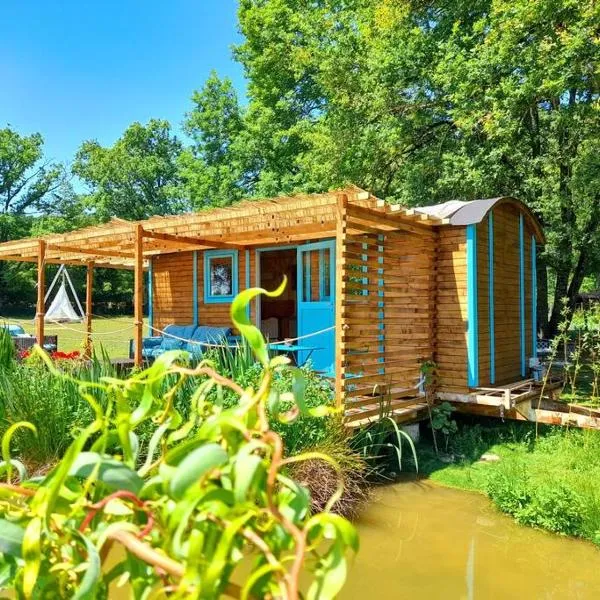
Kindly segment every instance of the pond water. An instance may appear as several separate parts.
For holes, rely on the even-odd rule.
[[[348,600],[371,598],[379,600],[407,598],[414,600],[456,600],[553,599],[583,600],[600,598],[600,550],[589,543],[557,536],[518,525],[510,518],[499,513],[488,499],[480,495],[441,487],[428,482],[409,482],[376,489],[371,503],[357,525],[360,533],[361,550],[349,574],[341,599]]]

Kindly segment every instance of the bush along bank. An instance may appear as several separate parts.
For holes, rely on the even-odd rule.
[[[539,428],[537,437],[534,423],[501,422],[485,420],[459,420],[456,433],[448,440],[448,454],[438,457],[431,446],[424,441],[418,449],[422,471],[432,480],[448,486],[485,493],[501,511],[510,515],[519,523],[559,534],[585,538],[600,546],[600,432],[547,427]]]

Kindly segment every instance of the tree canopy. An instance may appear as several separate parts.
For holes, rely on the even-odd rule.
[[[541,290],[550,289],[550,294],[539,293],[540,323],[545,324],[548,297],[554,300],[549,329],[556,329],[562,296],[573,302],[585,279],[600,270],[600,176],[599,120],[600,6],[592,0],[450,0],[446,2],[411,0],[239,0],[238,18],[242,41],[234,50],[234,58],[242,64],[247,80],[246,98],[240,98],[230,81],[213,73],[191,96],[191,106],[182,123],[183,138],[179,139],[166,121],[154,119],[147,124],[133,123],[111,148],[92,141],[82,143],[72,170],[89,188],[89,194],[55,191],[57,167],[43,161],[39,134],[22,138],[10,129],[0,131],[0,199],[6,212],[23,212],[52,198],[64,200],[58,211],[61,215],[82,201],[89,218],[104,220],[114,216],[133,219],[214,205],[226,205],[241,198],[325,190],[353,182],[383,198],[412,205],[504,195],[517,196],[531,206],[544,223],[548,241],[539,271]]]
[[[76,156],[72,171],[92,188],[87,202],[101,220],[105,220],[114,217],[137,220],[157,214],[174,214],[187,206],[179,197],[179,175],[177,161],[182,149],[181,142],[173,135],[168,121],[153,119],[146,125],[134,122],[112,147],[107,148],[94,141],[84,141]]]
[[[0,212],[4,214],[22,214],[27,211],[49,209],[52,201],[52,192],[58,189],[64,182],[64,172],[61,166],[43,158],[43,137],[38,133],[27,136],[22,136],[11,127],[0,129]]]

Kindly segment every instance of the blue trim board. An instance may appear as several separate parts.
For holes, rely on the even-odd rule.
[[[193,324],[198,327],[199,323],[199,316],[198,309],[199,311],[198,292],[198,251],[193,251],[192,279],[193,311]]]
[[[537,284],[537,253],[536,240],[533,235],[531,238],[531,274],[532,296],[531,318],[532,320],[532,355],[535,359],[537,356],[537,299],[538,295]]]
[[[245,252],[245,289],[250,289],[250,280],[251,276],[250,267],[250,250],[246,249]],[[249,319],[250,317],[251,307],[249,302],[246,307],[246,313]]]
[[[490,346],[490,383],[495,384],[495,305],[494,256],[494,227],[493,210],[488,213],[488,284],[489,282],[488,298]]]
[[[148,335],[153,337],[153,328],[154,324],[153,309],[153,262],[151,257],[149,261],[148,280]]]
[[[468,362],[467,369],[468,383],[469,387],[477,387],[479,380],[478,333],[478,303],[477,272],[477,231],[475,223],[467,226],[466,231],[466,237],[467,247],[466,251],[467,259],[467,356]]]
[[[238,293],[239,284],[238,283],[239,274],[238,265],[238,250],[206,250],[204,253],[204,304],[221,303],[230,303]],[[212,296],[210,293],[210,262],[212,258],[223,258],[229,256],[232,260],[232,294],[225,296]]]
[[[521,376],[525,378],[526,372],[525,322],[525,260],[524,237],[524,221],[523,214],[520,212],[519,219],[519,286],[520,339],[521,363]]]

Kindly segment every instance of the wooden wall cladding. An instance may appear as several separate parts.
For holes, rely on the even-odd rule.
[[[493,251],[494,261],[494,314],[495,382],[491,380],[489,300],[490,291],[489,280],[489,224],[487,216],[477,227],[478,251],[479,374],[479,386],[486,386],[513,382],[522,378],[521,365],[521,298],[519,212],[518,208],[509,204],[503,204],[493,210],[494,247]],[[525,336],[525,376],[529,372],[528,360],[533,354],[532,309],[532,294],[531,239],[533,232],[524,218],[523,255],[524,277],[523,301],[524,299],[523,324]]]
[[[169,324],[191,324],[193,320],[193,252],[184,252],[180,253],[160,255],[153,260],[153,310],[155,327],[162,329]],[[201,250],[197,253],[198,265],[198,317],[200,325],[221,326],[231,325],[230,310],[231,303],[204,303],[204,254]],[[246,289],[246,251],[240,250],[238,256],[238,283],[239,291]],[[253,250],[249,253],[250,271],[250,282],[252,286],[256,267],[255,254]],[[255,310],[253,305],[251,315],[254,316]]]
[[[444,227],[439,230],[437,273],[437,348],[435,359],[438,366],[438,385],[441,391],[459,393],[467,392],[467,279],[466,234],[465,227]]]
[[[423,361],[431,359],[435,343],[434,325],[435,313],[435,235],[433,231],[421,236],[400,232],[389,232],[346,235],[343,244],[344,264],[343,279],[342,322],[337,324],[343,328],[344,353],[342,358],[344,376],[343,389],[346,400],[347,421],[364,419],[367,414],[359,408],[367,409],[374,401],[369,395],[378,389],[385,389],[384,400],[392,401],[391,410],[409,389],[414,393],[420,376],[420,368]]]
[[[159,255],[153,259],[153,314],[155,327],[161,329],[170,324],[191,324],[193,319],[193,252]]]

